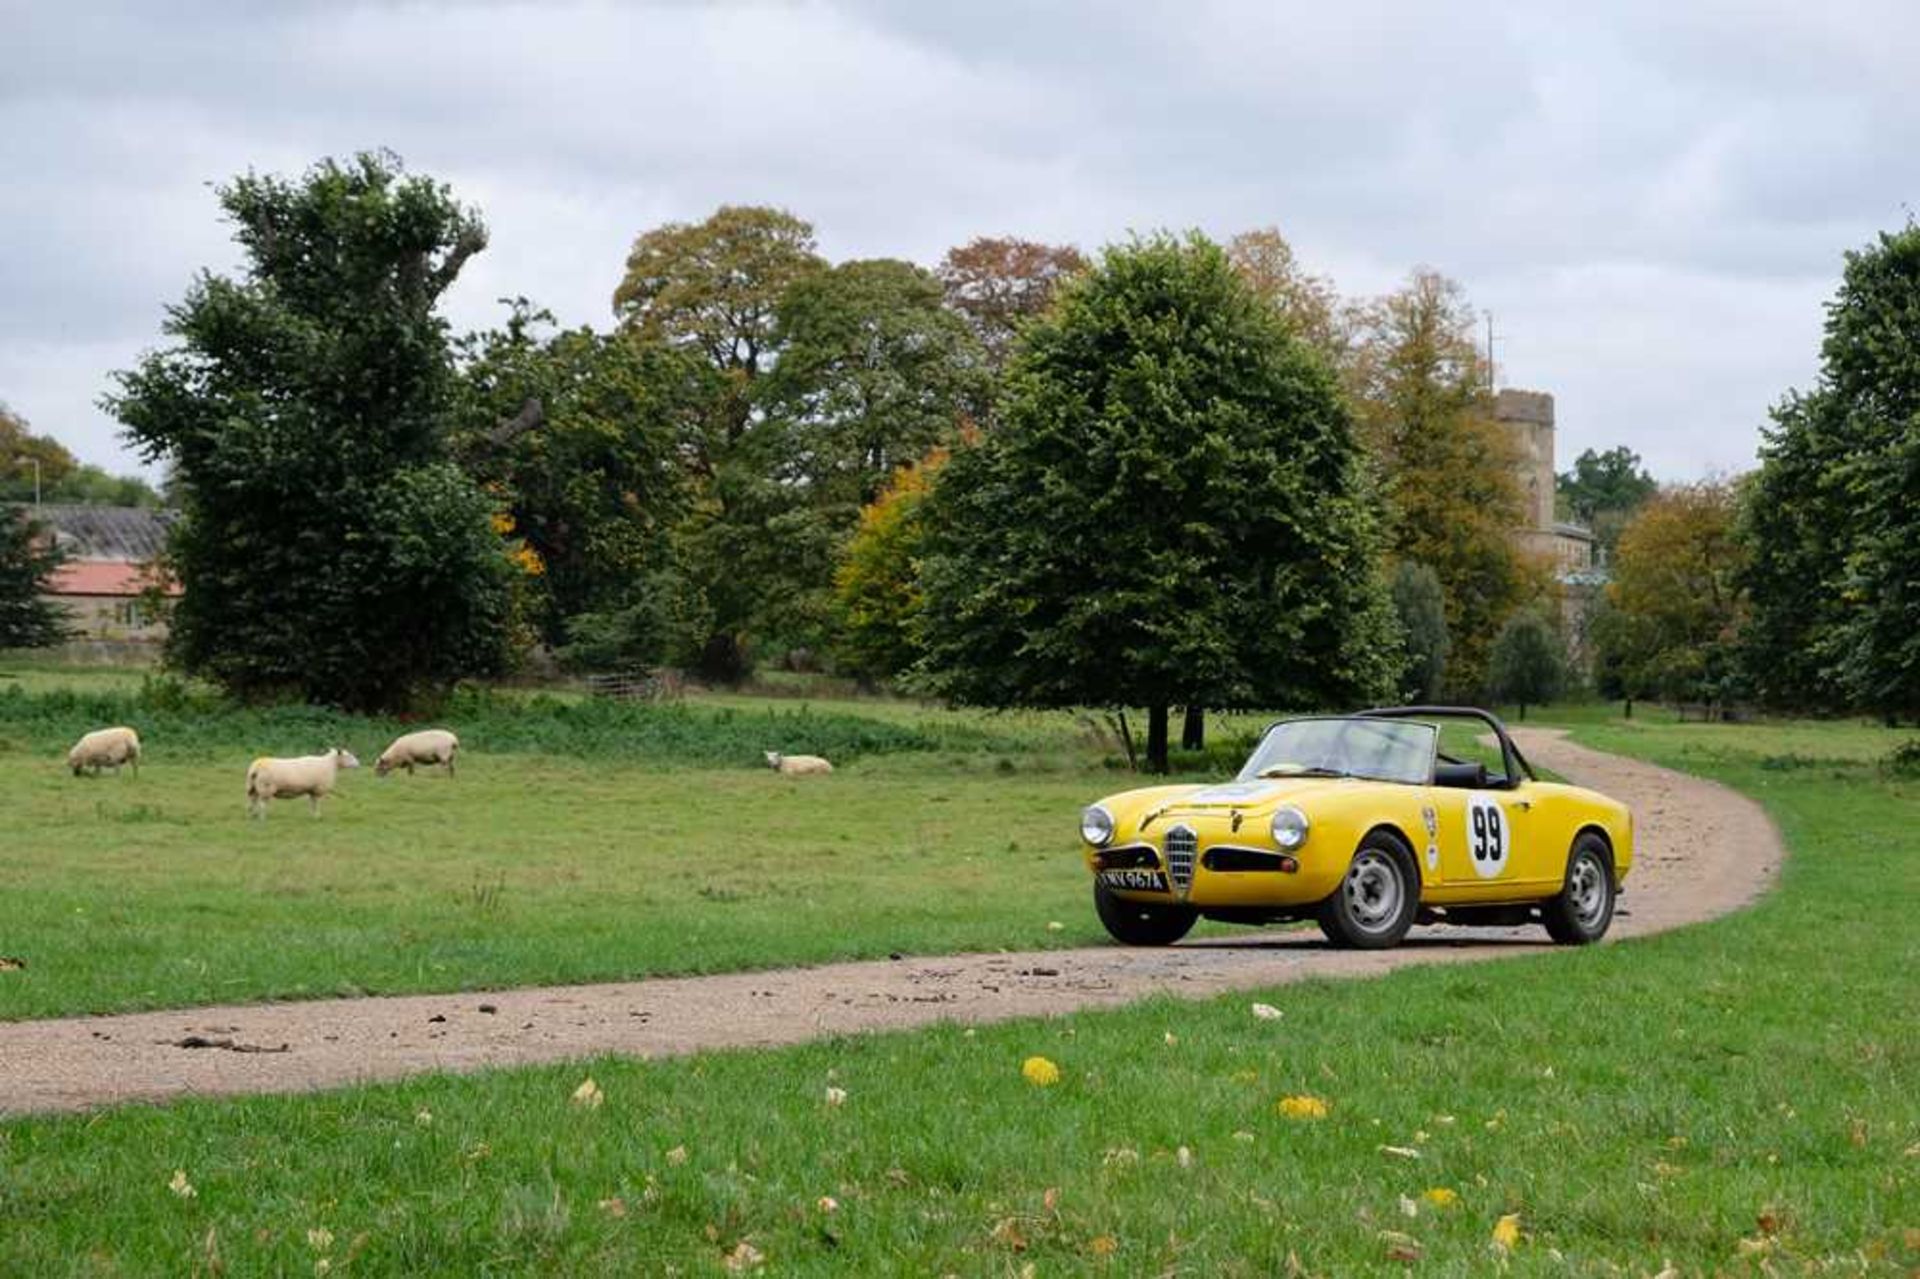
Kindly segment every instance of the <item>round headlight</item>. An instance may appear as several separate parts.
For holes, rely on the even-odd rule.
[[[1112,839],[1114,832],[1114,822],[1112,816],[1103,806],[1096,804],[1084,808],[1081,819],[1081,833],[1084,840],[1089,844],[1096,847],[1104,846]]]
[[[1299,848],[1307,837],[1310,827],[1307,817],[1300,809],[1290,806],[1283,806],[1275,812],[1271,821],[1271,834],[1276,844],[1283,849],[1291,850]]]

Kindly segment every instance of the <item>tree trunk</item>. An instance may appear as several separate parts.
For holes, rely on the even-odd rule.
[[[1526,718],[1526,704],[1522,702],[1518,705],[1519,715],[1519,719],[1524,722]]]
[[[1624,702],[1624,718],[1631,720],[1633,713],[1633,699],[1629,695]]]
[[[1204,708],[1190,705],[1185,707],[1181,748],[1185,751],[1199,751],[1205,748],[1205,733]]]
[[[1129,772],[1139,772],[1136,750],[1124,709],[1120,709],[1115,716],[1119,735],[1126,753]]]
[[[1164,704],[1149,707],[1149,723],[1146,752],[1147,756],[1147,772],[1165,775],[1169,770],[1169,707]]]

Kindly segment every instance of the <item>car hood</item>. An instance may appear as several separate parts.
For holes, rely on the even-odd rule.
[[[1179,793],[1163,796],[1141,814],[1153,813],[1156,821],[1181,814],[1235,811],[1249,816],[1266,815],[1284,804],[1309,805],[1314,797],[1360,784],[1355,778],[1277,778],[1185,788]]]

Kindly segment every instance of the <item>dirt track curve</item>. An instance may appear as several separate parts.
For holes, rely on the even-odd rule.
[[[1121,1004],[1158,991],[1191,998],[1318,977],[1369,976],[1407,965],[1481,960],[1549,948],[1540,929],[1492,931],[1419,928],[1402,948],[1384,952],[1334,951],[1314,933],[1254,932],[1159,950],[1104,948],[947,956],[597,985],[207,1008],[0,1024],[0,1116],[190,1096],[303,1091],[443,1070],[466,1071],[612,1053],[658,1056],[715,1048],[779,1045],[831,1034],[918,1026],[942,1020],[979,1022]],[[1722,915],[1752,901],[1770,885],[1784,857],[1779,835],[1757,804],[1722,786],[1645,763],[1589,750],[1548,731],[1515,732],[1530,757],[1571,779],[1621,798],[1635,808],[1638,853],[1612,936],[1635,937]]]

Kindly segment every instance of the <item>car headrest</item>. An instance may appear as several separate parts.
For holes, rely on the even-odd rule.
[[[1441,787],[1480,788],[1487,786],[1488,774],[1485,765],[1479,762],[1437,763],[1435,767],[1434,784]]]

